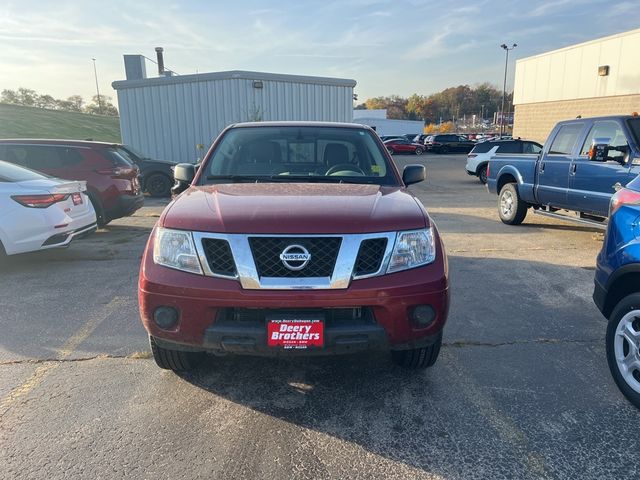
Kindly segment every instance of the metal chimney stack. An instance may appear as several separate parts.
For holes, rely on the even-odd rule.
[[[163,48],[161,47],[156,47],[155,50],[157,55],[157,59],[158,71],[159,76],[164,76],[165,74],[164,64],[163,53]]]

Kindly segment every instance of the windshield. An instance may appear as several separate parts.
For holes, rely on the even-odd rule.
[[[48,177],[32,170],[6,162],[0,161],[0,181],[11,182],[15,182],[44,179]]]
[[[636,117],[628,120],[628,124],[629,128],[631,131],[635,140],[636,144],[640,145],[640,117]]]
[[[147,158],[147,156],[138,150],[129,145],[125,145],[124,147],[125,151],[129,154],[129,156],[133,162],[137,159],[133,157],[137,157],[139,159],[143,159]],[[124,150],[121,148],[119,148],[119,150]]]
[[[369,183],[384,185],[397,185],[398,181],[382,150],[369,130],[349,128],[305,126],[255,126],[229,129],[207,162],[199,184],[251,181],[288,182]]]

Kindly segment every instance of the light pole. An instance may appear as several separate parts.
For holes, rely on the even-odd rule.
[[[92,58],[96,87],[98,102],[99,109],[99,113],[102,114],[102,108],[101,97],[99,91],[98,80],[96,66],[96,58]]]
[[[502,100],[501,112],[500,127],[500,138],[502,138],[504,131],[504,123],[505,117],[504,110],[506,90],[506,86],[507,72],[509,51],[517,47],[517,44],[513,43],[511,47],[509,47],[505,44],[502,44],[500,47],[505,50],[506,54],[505,62],[504,77],[503,89]]]

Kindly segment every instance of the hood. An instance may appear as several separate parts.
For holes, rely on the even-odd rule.
[[[385,187],[376,185],[276,183],[242,183],[193,187],[185,191],[170,204],[161,216],[160,225],[169,228],[226,233],[287,234],[308,234],[368,233],[425,228],[428,224],[428,218],[424,209],[411,194],[399,187]]]

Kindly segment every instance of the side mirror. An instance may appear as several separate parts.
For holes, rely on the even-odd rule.
[[[174,166],[174,177],[175,183],[170,192],[174,195],[181,193],[188,188],[191,183],[195,177],[196,169],[195,165],[187,163],[181,163]]]
[[[588,158],[590,161],[605,162],[608,156],[609,146],[611,139],[607,138],[594,138],[591,146],[588,153]]]
[[[403,182],[406,186],[424,181],[426,178],[426,168],[422,165],[408,165],[404,167],[402,178]]]

